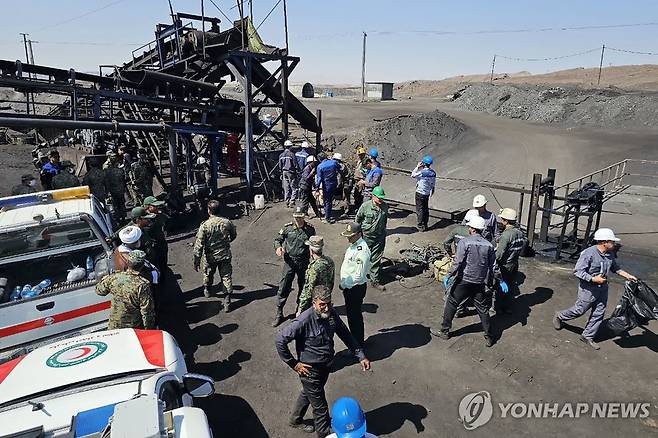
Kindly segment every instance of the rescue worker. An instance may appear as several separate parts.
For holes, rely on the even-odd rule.
[[[361,146],[356,149],[357,157],[354,164],[352,179],[354,198],[354,209],[358,210],[363,201],[363,197],[362,190],[363,190],[365,177],[367,173],[367,163],[369,159],[366,153],[366,149]]]
[[[486,221],[482,217],[478,216],[471,219],[467,224],[469,228],[469,236],[458,243],[456,255],[452,268],[444,280],[444,284],[449,291],[443,314],[443,320],[440,331],[429,329],[433,335],[445,340],[450,338],[449,332],[459,304],[472,296],[484,330],[485,344],[488,348],[494,345],[494,340],[489,313],[491,305],[491,295],[487,290],[492,288],[494,279],[499,277],[499,273],[496,263],[494,246],[481,235],[486,226]],[[501,287],[504,291],[508,286],[501,280]]]
[[[322,191],[324,207],[324,217],[322,222],[327,223],[333,223],[332,212],[333,197],[338,184],[338,176],[340,169],[338,162],[335,158],[335,153],[332,159],[326,159],[319,164],[316,170],[316,187],[322,187]]]
[[[59,153],[55,148],[49,152],[48,157],[49,161],[42,168],[40,174],[42,183],[44,190],[52,190],[52,180],[61,170],[60,161],[60,157]]]
[[[151,167],[147,150],[141,148],[138,152],[138,160],[130,166],[129,177],[133,194],[134,194],[133,205],[137,206],[142,205],[144,198],[149,196],[153,196],[153,188],[152,190],[154,176]]]
[[[310,154],[310,145],[307,141],[303,141],[301,145],[301,149],[295,153],[296,162],[297,162],[298,169],[303,169],[307,163],[307,159]]]
[[[369,200],[372,196],[372,192],[375,187],[380,186],[383,175],[383,172],[377,161],[370,159],[367,164],[368,171],[362,183],[362,190],[363,200]]]
[[[237,236],[236,228],[230,220],[219,216],[220,205],[218,201],[212,199],[208,204],[208,219],[199,226],[194,247],[194,269],[198,272],[201,265],[203,272],[204,297],[211,297],[210,289],[213,285],[214,273],[218,270],[225,292],[224,303],[224,312],[230,312],[231,297],[233,292],[232,273],[232,257],[230,245]]]
[[[517,214],[516,210],[509,208],[504,208],[499,215],[499,227],[503,230],[496,248],[496,261],[501,273],[501,277],[511,289],[508,293],[502,294],[499,288],[496,289],[495,305],[496,311],[509,314],[512,313],[510,307],[510,301],[514,299],[517,286],[517,276],[519,264],[519,257],[526,243],[525,237],[522,231],[516,227]]]
[[[80,186],[80,182],[78,178],[73,174],[75,170],[75,165],[71,161],[65,160],[61,162],[61,170],[58,174],[53,177],[52,182],[52,189],[61,189],[75,187]]]
[[[289,421],[291,427],[301,429],[309,433],[316,432],[318,437],[324,438],[331,432],[328,405],[324,389],[330,373],[330,365],[334,357],[334,334],[338,336],[358,359],[363,371],[371,369],[370,362],[332,306],[331,289],[321,285],[314,288],[312,292],[312,307],[303,312],[290,324],[277,334],[275,341],[276,348],[280,358],[299,375],[302,387]],[[303,423],[303,419],[310,405],[313,411],[314,427]],[[295,340],[297,359],[291,354],[288,344]]]
[[[347,397],[340,397],[333,405],[331,411],[331,420],[333,433],[325,438],[376,438],[378,437],[367,432],[367,427],[366,416],[358,402],[355,399]]]
[[[227,165],[229,173],[236,175],[240,175],[240,147],[239,140],[237,135],[232,133],[226,139],[225,143],[226,147],[227,161]]]
[[[371,148],[369,152],[369,157],[370,161],[374,163],[376,167],[381,167],[381,163],[378,160],[378,158],[379,154],[377,149],[375,148]]]
[[[297,291],[298,297],[296,301],[298,304],[300,294],[304,287],[305,274],[309,264],[310,255],[305,243],[311,236],[315,235],[315,228],[304,221],[305,215],[301,207],[298,207],[293,214],[293,222],[286,223],[280,230],[277,237],[274,240],[274,247],[276,255],[283,258],[283,266],[282,275],[277,294],[277,306],[275,318],[272,326],[277,327],[284,319],[283,310],[288,297],[291,291],[293,281],[296,275],[298,288]]]
[[[354,186],[352,173],[347,165],[343,161],[342,154],[336,152],[333,157],[338,163],[339,167],[338,178],[338,185],[335,193],[340,193],[342,198],[342,208],[344,217],[350,213],[351,195]]]
[[[47,173],[43,171],[43,167],[49,162],[48,154],[42,150],[37,151],[37,157],[34,163],[35,166],[38,171],[42,188],[42,190],[47,190],[48,184],[49,186],[50,177]]]
[[[361,225],[364,239],[371,253],[371,267],[368,275],[372,286],[381,291],[386,291],[385,285],[381,284],[381,259],[385,248],[386,238],[386,231],[389,207],[385,200],[385,192],[381,186],[377,186],[373,190],[371,199],[363,203],[356,214],[355,221]]]
[[[164,275],[167,269],[168,263],[168,243],[166,239],[165,230],[169,216],[161,211],[165,203],[159,200],[153,196],[145,197],[143,207],[149,215],[155,215],[148,222],[144,228],[144,232],[149,236],[153,243],[154,263],[160,272]]]
[[[13,187],[11,193],[12,196],[28,194],[36,192],[36,179],[33,175],[29,174],[25,174],[21,176],[21,184]]]
[[[422,158],[422,161],[417,164],[416,168],[412,170],[411,177],[416,179],[415,203],[417,218],[417,227],[419,231],[427,231],[429,216],[429,198],[434,193],[436,180],[436,172],[431,168],[433,161],[431,156],[427,155]]]
[[[278,164],[282,174],[281,175],[285,202],[287,207],[294,207],[297,189],[297,178],[298,180],[297,171],[298,167],[295,155],[290,149],[293,145],[292,141],[286,140],[284,143],[285,150],[279,155]]]
[[[364,347],[364,326],[362,310],[362,305],[366,294],[367,284],[367,277],[370,267],[370,261],[371,253],[362,235],[361,224],[354,222],[347,225],[345,230],[340,234],[344,237],[346,237],[350,245],[346,250],[340,272],[340,288],[343,292],[346,314],[350,331],[360,346]]]
[[[311,293],[314,288],[319,285],[326,286],[331,293],[334,286],[335,266],[334,261],[329,257],[323,254],[324,241],[322,236],[313,235],[304,243],[309,247],[310,259],[308,267],[305,273],[304,285],[298,300],[298,309],[296,315],[297,317],[311,306]]]
[[[453,256],[457,245],[461,239],[469,236],[469,231],[468,226],[462,224],[458,224],[453,227],[448,235],[442,243],[445,251],[448,255]],[[479,215],[478,210],[472,209],[468,210],[464,218],[464,222],[467,223],[474,217]]]
[[[111,199],[111,200],[116,223],[121,223],[125,217],[126,213],[125,200],[126,185],[125,182],[125,174],[123,170],[118,167],[118,157],[115,153],[110,152],[107,160],[104,164],[104,173],[107,189]]]
[[[314,212],[316,218],[322,217],[318,207],[316,199],[313,193],[315,185],[315,177],[317,164],[317,160],[312,154],[307,157],[307,163],[300,176],[298,188],[298,205],[306,215],[308,212],[309,204]]]
[[[155,329],[155,306],[149,282],[139,274],[144,267],[146,256],[142,250],[135,250],[128,254],[127,259],[128,267],[126,271],[112,273],[102,278],[96,285],[96,293],[100,296],[112,295],[111,307],[108,326],[110,330],[123,328],[146,329]]]
[[[608,278],[611,271],[630,281],[637,281],[636,277],[621,269],[616,259],[615,250],[620,239],[616,237],[613,231],[608,228],[600,228],[594,234],[594,245],[582,251],[574,269],[574,274],[579,280],[578,295],[576,303],[570,308],[556,313],[553,320],[554,328],[560,330],[564,322],[577,318],[585,314],[588,310],[593,309],[581,336],[580,340],[596,350],[601,348],[594,340],[605,314],[608,297]]]
[[[88,186],[92,194],[101,202],[105,203],[107,196],[107,189],[106,185],[105,174],[101,169],[98,160],[91,159],[87,160],[88,170],[82,181],[82,184]]]
[[[486,226],[482,233],[482,237],[483,237],[490,242],[495,244],[500,238],[500,230],[498,226],[498,221],[497,217],[494,213],[487,210],[487,198],[483,195],[479,194],[474,197],[472,205],[474,209],[477,209],[479,214],[485,221]],[[464,221],[463,224],[467,224]]]

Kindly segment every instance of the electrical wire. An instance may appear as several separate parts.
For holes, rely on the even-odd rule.
[[[644,55],[658,56],[658,53],[650,52],[646,52],[634,51],[630,50],[613,48],[606,46],[605,48],[606,50],[610,50],[618,52],[627,53],[633,54]]]
[[[85,17],[106,9],[113,6],[126,1],[127,0],[116,0],[103,6],[76,16],[70,18],[60,22],[56,23],[43,27],[38,30],[39,32],[57,27]]]
[[[519,61],[528,61],[532,62],[537,61],[544,61],[557,60],[579,56],[595,52],[598,52],[602,49],[599,47],[580,52],[555,57],[537,58],[528,58],[510,57],[496,54],[495,57],[504,59],[508,60]]]
[[[261,22],[256,28],[256,32],[269,17],[278,6],[281,2],[283,0],[278,0],[277,2],[272,8],[269,12]],[[253,20],[253,17],[252,18]]]
[[[232,20],[231,20],[213,0],[210,0],[210,1],[221,14],[230,22],[234,21]]]

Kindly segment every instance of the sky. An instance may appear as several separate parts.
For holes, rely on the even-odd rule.
[[[599,66],[601,46],[634,51],[658,53],[658,2],[643,0],[626,1],[594,0],[561,1],[475,0],[448,1],[440,0],[287,0],[290,53],[302,58],[290,81],[323,84],[359,84],[361,75],[362,33],[367,32],[366,80],[397,82],[416,79],[437,79],[464,74],[488,73],[491,69],[492,59],[496,53],[496,72],[519,72],[543,73],[570,68]],[[167,0],[0,0],[4,18],[0,33],[0,59],[26,59],[20,32],[31,34],[35,63],[96,73],[99,64],[121,64],[130,58],[132,50],[153,40],[155,24],[171,22]],[[262,22],[278,0],[253,0],[254,20],[264,41],[280,47],[285,46],[282,3]],[[630,54],[606,49],[603,66],[658,63],[658,56]],[[171,0],[175,10],[200,14],[201,0]],[[231,20],[239,18],[235,0],[212,0]],[[222,19],[221,29],[226,29],[228,21],[209,0],[204,0],[206,13]],[[554,60],[538,61],[511,60],[503,58],[549,58],[590,51],[586,54]],[[599,27],[611,25],[633,25],[621,27]]]

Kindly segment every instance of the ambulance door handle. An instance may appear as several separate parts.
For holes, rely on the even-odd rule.
[[[52,309],[55,305],[55,303],[54,301],[50,301],[52,302],[43,303],[36,306],[36,309],[40,311],[44,311]]]

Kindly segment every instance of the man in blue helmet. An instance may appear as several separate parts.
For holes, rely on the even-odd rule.
[[[367,432],[367,426],[365,414],[359,404],[355,399],[347,397],[342,397],[337,400],[332,407],[332,428],[334,432],[326,438],[377,438],[376,436]]]
[[[417,227],[419,231],[427,231],[427,227],[429,218],[429,198],[435,191],[436,173],[431,167],[433,160],[431,156],[426,155],[411,173],[411,177],[416,179],[416,184],[415,201],[417,217]]]

